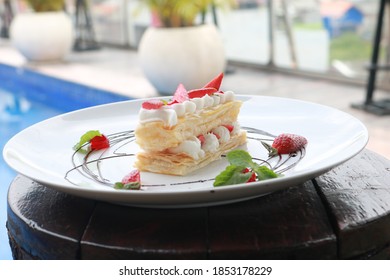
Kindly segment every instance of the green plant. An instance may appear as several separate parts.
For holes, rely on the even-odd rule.
[[[330,41],[330,60],[355,61],[368,61],[371,56],[372,46],[371,41],[365,39],[360,36],[354,32],[346,32]],[[381,52],[382,54],[385,52]]]
[[[236,1],[234,0],[195,0],[197,1],[189,0],[141,0],[141,3],[145,4],[149,8],[153,15],[157,17],[163,27],[177,27],[192,26],[195,24],[195,20],[198,15],[204,13],[209,9],[211,5],[215,5],[215,7],[219,7],[224,8],[233,6]]]
[[[39,12],[59,11],[63,10],[65,4],[65,0],[26,0],[27,3],[31,6],[34,11]]]

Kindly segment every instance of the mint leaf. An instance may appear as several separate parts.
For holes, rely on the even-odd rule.
[[[254,163],[253,163],[251,155],[247,152],[243,150],[233,150],[227,154],[227,158],[230,164],[235,166],[248,167],[252,167]]]
[[[246,168],[244,167],[240,166],[228,165],[225,170],[220,173],[215,179],[214,185],[215,187],[222,186],[237,184],[244,183],[248,181],[251,176],[251,173],[242,173],[242,171]]]
[[[133,190],[139,190],[141,186],[140,182],[132,182],[124,184],[125,183],[120,182],[116,182],[114,185],[115,190],[116,189]]]
[[[259,181],[262,180],[270,179],[279,177],[279,175],[274,172],[274,171],[270,169],[266,166],[259,166],[259,165],[253,169],[257,175],[257,177]]]
[[[226,154],[227,158],[230,164],[230,165],[215,178],[214,187],[223,186],[243,183],[248,182],[254,171],[257,176],[256,181],[259,181],[269,179],[276,178],[280,176],[268,167],[266,166],[260,165],[252,160],[252,156],[246,151],[242,150],[234,150]]]
[[[79,150],[84,144],[88,142],[93,138],[96,136],[101,136],[102,134],[97,130],[91,130],[85,133],[81,136],[79,142],[72,148],[75,150]]]
[[[114,185],[114,188],[117,189],[123,189],[124,188],[124,184],[120,182],[116,182]]]
[[[139,190],[141,186],[140,182],[130,182],[132,183],[128,183],[124,184],[124,189],[131,190]]]

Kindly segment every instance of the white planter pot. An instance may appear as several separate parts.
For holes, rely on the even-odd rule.
[[[145,32],[140,42],[138,51],[141,66],[146,76],[159,93],[163,94],[172,95],[180,82],[187,88],[187,90],[199,88],[204,85],[217,75],[224,71],[226,62],[223,42],[220,34],[214,25],[199,25],[201,26],[177,28],[163,28],[149,27]]]
[[[65,13],[61,11],[59,12],[50,12],[30,13],[18,14],[13,20],[10,27],[10,34],[11,42],[18,51],[29,60],[34,61],[50,61],[63,59],[71,50],[73,42],[73,25],[69,16]]]

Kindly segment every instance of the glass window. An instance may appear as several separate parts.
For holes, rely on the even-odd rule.
[[[272,0],[237,0],[237,6],[229,10],[217,10],[217,22],[225,43],[227,56],[230,61],[262,66],[270,65],[284,69],[315,73],[361,81],[365,81],[367,74],[367,66],[370,62],[374,32],[378,14],[379,1],[375,0]],[[152,21],[149,11],[145,8],[141,8],[140,0],[91,0],[95,28],[99,41],[108,43],[136,48],[143,33]],[[383,32],[381,48],[381,59],[384,64],[387,60],[387,27]],[[207,13],[206,22],[213,22],[212,13]],[[384,82],[386,75],[383,70],[378,78]]]

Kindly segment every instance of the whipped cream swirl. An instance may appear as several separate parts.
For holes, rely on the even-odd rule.
[[[149,122],[161,121],[167,126],[171,127],[177,124],[179,118],[184,117],[188,114],[194,114],[202,110],[207,109],[235,100],[235,94],[231,91],[227,91],[223,93],[217,92],[212,95],[206,95],[200,98],[194,98],[185,101],[181,103],[177,103],[170,105],[166,105],[158,109],[147,109],[141,108],[139,114],[139,121],[141,124]]]
[[[232,136],[238,134],[241,130],[238,122],[233,122],[234,127],[231,132],[224,126],[219,126],[214,129],[210,132],[204,135],[204,140],[202,144],[199,138],[194,136],[182,142],[179,146],[168,149],[169,153],[177,154],[182,153],[186,154],[193,158],[197,160],[203,157],[208,153],[213,153],[217,151],[220,145],[229,141]]]

